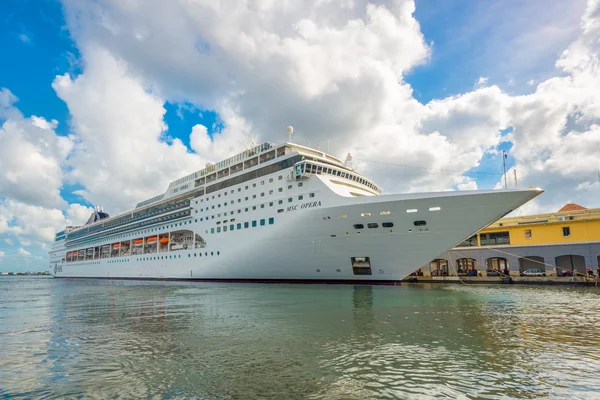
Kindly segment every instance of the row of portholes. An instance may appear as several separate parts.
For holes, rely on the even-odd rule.
[[[181,258],[181,255],[174,255],[170,256],[164,256],[144,257],[136,259],[136,261],[146,261],[163,260]],[[199,253],[194,253],[194,257],[200,256],[201,258],[202,254],[201,252]],[[211,251],[209,256],[214,256],[215,255],[213,251]],[[216,254],[218,256],[220,255],[220,251],[217,251]],[[191,253],[189,253],[187,258],[191,258]],[[209,255],[208,252],[205,252],[205,256]]]
[[[126,259],[120,259],[118,260],[110,260],[107,262],[111,264],[113,263],[117,263],[130,262],[130,260]]]

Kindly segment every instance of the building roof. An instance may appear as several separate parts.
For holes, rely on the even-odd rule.
[[[588,209],[584,207],[574,203],[568,203],[559,210],[557,211],[560,212],[574,211],[581,210],[586,210]]]

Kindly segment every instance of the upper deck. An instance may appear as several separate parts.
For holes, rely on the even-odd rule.
[[[168,213],[176,213],[183,217],[186,212],[191,198],[204,195],[254,178],[260,175],[271,173],[275,170],[288,168],[301,161],[312,161],[319,165],[326,165],[332,168],[324,168],[323,173],[329,172],[335,174],[331,169],[337,170],[338,177],[341,170],[350,178],[369,187],[376,193],[380,193],[379,188],[371,181],[363,177],[339,159],[324,152],[296,144],[286,142],[277,146],[267,142],[251,148],[215,164],[209,164],[203,169],[183,177],[170,183],[165,193],[138,203],[135,208],[120,214],[94,223],[72,228],[65,234],[57,235],[57,241],[66,238],[70,240],[110,230],[127,225],[141,226],[138,221],[144,221],[143,224],[150,224],[154,221],[149,218]]]

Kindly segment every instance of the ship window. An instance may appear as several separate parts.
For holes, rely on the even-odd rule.
[[[278,213],[282,213],[285,211],[282,209],[278,209],[277,213],[278,211]]]
[[[364,217],[371,216],[371,213],[367,213],[369,212],[365,213],[361,213],[361,216]]]
[[[298,200],[303,200],[303,195],[299,195],[298,198]]]
[[[239,204],[240,202],[241,204],[241,198],[240,198],[237,200]]]
[[[264,197],[265,193],[263,193],[265,192],[261,193],[261,197]]]
[[[248,201],[249,198],[247,197],[246,196],[244,200],[247,201]]]
[[[252,198],[255,199],[256,199],[256,195],[253,195]]]
[[[271,207],[275,204],[272,202],[270,202],[269,205]]]
[[[367,224],[368,228],[372,229],[374,228],[378,228],[378,224],[376,223],[369,223]]]
[[[272,183],[273,182],[273,178],[270,178],[269,181],[269,183]]]
[[[426,225],[426,221],[422,220],[416,220],[418,221],[414,221],[414,225],[417,226],[422,226]]]
[[[256,187],[256,183],[253,183],[252,187]]]
[[[231,232],[232,231],[234,230],[234,226],[232,223],[229,228]]]
[[[219,221],[218,220],[216,224],[219,225],[220,225],[221,222]]]
[[[248,228],[249,227],[249,223],[248,222],[244,222],[244,228]]]
[[[252,209],[255,210],[256,210],[256,206],[253,206]]]
[[[223,232],[227,232],[227,228],[229,228],[227,226],[223,226]]]
[[[324,218],[323,216],[323,220],[330,220],[330,217],[329,216],[325,216]]]
[[[256,227],[257,226],[257,222],[258,221],[254,220],[252,222],[252,227]]]
[[[389,211],[383,211],[379,213],[381,214],[379,215],[388,215],[392,213]]]
[[[247,208],[245,208],[245,212],[248,212],[249,209]]]
[[[249,189],[248,188],[247,184],[245,187],[245,190]]]
[[[441,207],[431,207],[430,206],[429,211],[440,211],[441,209]]]
[[[364,227],[364,225],[362,224],[355,224],[352,226],[356,229],[363,229]]]
[[[278,188],[278,192],[282,192],[283,190],[283,188]]]
[[[415,213],[419,211],[416,209],[407,209],[406,212],[409,213]]]
[[[292,189],[292,185],[288,185],[288,190],[291,190]]]
[[[264,185],[265,182],[263,181],[261,181],[261,185]]]
[[[386,222],[382,223],[382,226],[385,228],[390,228],[394,226],[395,225],[391,222]]]
[[[346,219],[347,217],[347,215],[341,215],[337,218],[342,219]]]
[[[265,224],[265,219],[261,219],[260,222],[260,226],[264,226]]]
[[[309,196],[310,198],[314,198],[315,194],[314,193],[310,193]]]
[[[221,232],[221,228],[219,227],[217,227],[217,233],[220,233]]]
[[[237,223],[237,229],[240,230],[242,226],[241,223]]]
[[[238,209],[237,212],[239,215],[241,213],[241,209]]]
[[[214,234],[215,233],[215,229],[213,228],[211,228],[211,234]]]
[[[274,218],[272,217],[269,218],[269,223],[270,225],[274,224]]]
[[[278,200],[278,204],[282,204],[283,202],[283,200]]]
[[[293,201],[293,199],[292,198],[288,198],[288,201],[289,203]]]
[[[282,180],[283,177],[280,175],[278,176],[278,180]]]
[[[301,181],[299,184],[298,182],[298,187],[302,187],[303,185],[303,184]]]
[[[264,204],[261,204],[260,207],[263,208],[264,208]]]
[[[269,195],[272,195],[273,194],[273,190],[270,190],[269,193]]]

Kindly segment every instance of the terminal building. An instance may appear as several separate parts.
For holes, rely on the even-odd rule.
[[[424,266],[412,275],[423,277],[464,276],[499,276],[506,271],[512,276],[521,276],[526,271],[536,269],[548,276],[570,276],[597,275],[600,267],[600,208],[590,209],[574,204],[568,204],[555,213],[503,218],[469,238],[448,252]]]

